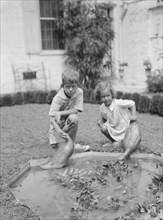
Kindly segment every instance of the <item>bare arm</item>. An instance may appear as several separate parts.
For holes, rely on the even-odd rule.
[[[107,121],[107,120],[101,117],[101,119],[97,121],[97,125],[100,127],[103,126],[101,125]]]
[[[70,109],[68,110],[60,111],[56,111],[54,115],[55,119],[58,124],[60,124],[60,120],[61,116],[67,116],[71,114],[77,114],[78,112],[78,110],[76,109]]]
[[[56,121],[55,117],[53,116],[50,117],[50,122],[51,122],[55,130],[58,134],[60,136],[64,138],[66,138],[67,135],[66,134],[60,127],[58,123]]]
[[[77,114],[78,112],[78,110],[74,108],[75,109],[71,109],[62,111],[59,112],[60,116],[66,116],[72,114]]]

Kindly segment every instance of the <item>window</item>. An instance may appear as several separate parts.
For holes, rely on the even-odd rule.
[[[63,32],[57,28],[57,22],[58,18],[63,16],[63,13],[61,9],[61,5],[60,5],[62,1],[60,0],[40,0],[40,16],[41,30],[41,34],[42,50],[63,50],[64,48],[64,41]]]

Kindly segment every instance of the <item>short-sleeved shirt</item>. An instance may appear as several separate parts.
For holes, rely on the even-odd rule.
[[[135,102],[131,100],[113,99],[113,100],[110,106],[108,107],[106,107],[104,103],[100,106],[100,109],[101,117],[105,120],[107,121],[103,124],[105,124],[111,137],[116,141],[120,141],[124,139],[125,135],[130,123],[130,113],[129,109],[135,105]]]
[[[57,94],[55,96],[52,101],[52,102],[49,113],[50,116],[54,116],[56,111],[62,111],[72,109],[74,108],[82,112],[83,110],[83,90],[79,88],[78,87],[74,95],[70,98],[65,95],[63,88],[61,88]]]

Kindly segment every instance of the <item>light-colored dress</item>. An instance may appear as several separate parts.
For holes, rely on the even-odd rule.
[[[52,101],[51,108],[50,106],[49,116],[55,116],[56,111],[62,111],[72,109],[74,108],[82,112],[83,110],[83,90],[79,88],[78,87],[74,95],[70,98],[65,95],[63,88],[61,88],[57,94],[55,96]],[[52,124],[50,124],[50,128],[49,133],[50,144],[54,144],[59,142],[60,139],[54,128]],[[61,117],[61,121],[62,127],[63,127],[66,121],[66,117]]]
[[[130,124],[130,111],[129,109],[135,105],[135,102],[131,100],[113,99],[113,100],[110,106],[108,107],[106,107],[104,103],[100,106],[100,111],[101,115],[102,116],[100,117],[107,121],[103,124],[105,124],[111,137],[116,141],[120,141],[124,139],[126,132]]]

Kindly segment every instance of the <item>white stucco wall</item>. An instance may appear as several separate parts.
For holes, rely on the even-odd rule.
[[[146,0],[140,1],[140,0],[136,2],[137,1],[135,1],[126,5],[126,12],[122,20],[122,57],[123,61],[128,63],[128,67],[127,68],[126,66],[124,79],[126,83],[132,86],[136,86],[138,88],[142,88],[142,89],[146,87],[146,82],[145,84],[146,79],[145,72],[143,64],[144,59],[151,58],[150,43],[150,25],[151,27],[150,18],[150,13],[149,8],[155,6],[157,1],[153,0]]]
[[[113,14],[114,22],[115,38],[113,44],[113,56],[115,75],[117,78],[117,84],[122,87],[116,87],[128,90],[130,88],[134,91],[138,90],[142,91],[146,89],[146,84],[145,82],[146,78],[143,64],[143,60],[149,57],[152,58],[151,41],[150,37],[151,27],[151,17],[149,8],[156,6],[156,0],[125,0],[129,3],[123,5],[121,0],[106,0],[108,2],[113,2],[114,6]],[[63,51],[52,51],[40,52],[36,54],[26,54],[24,22],[23,0],[1,0],[1,71],[0,75],[1,87],[1,93],[11,93],[15,92],[15,85],[12,64],[42,63],[43,62],[46,69],[48,84],[48,89],[58,89],[61,82],[61,74],[64,68],[64,62]],[[128,67],[125,69],[124,84],[119,80],[118,62],[128,62]],[[105,0],[96,0],[97,1],[105,1]],[[39,0],[31,0],[35,2]]]
[[[15,88],[14,77],[12,68],[12,64],[40,63],[43,62],[45,66],[45,68],[49,70],[50,74],[51,83],[49,83],[49,89],[58,89],[60,85],[61,81],[61,74],[63,70],[63,56],[61,51],[57,52],[43,54],[27,55],[25,51],[25,46],[24,25],[22,0],[9,0],[11,1],[2,0],[1,3],[1,71],[0,75],[1,87],[1,94],[11,93],[15,92]]]

